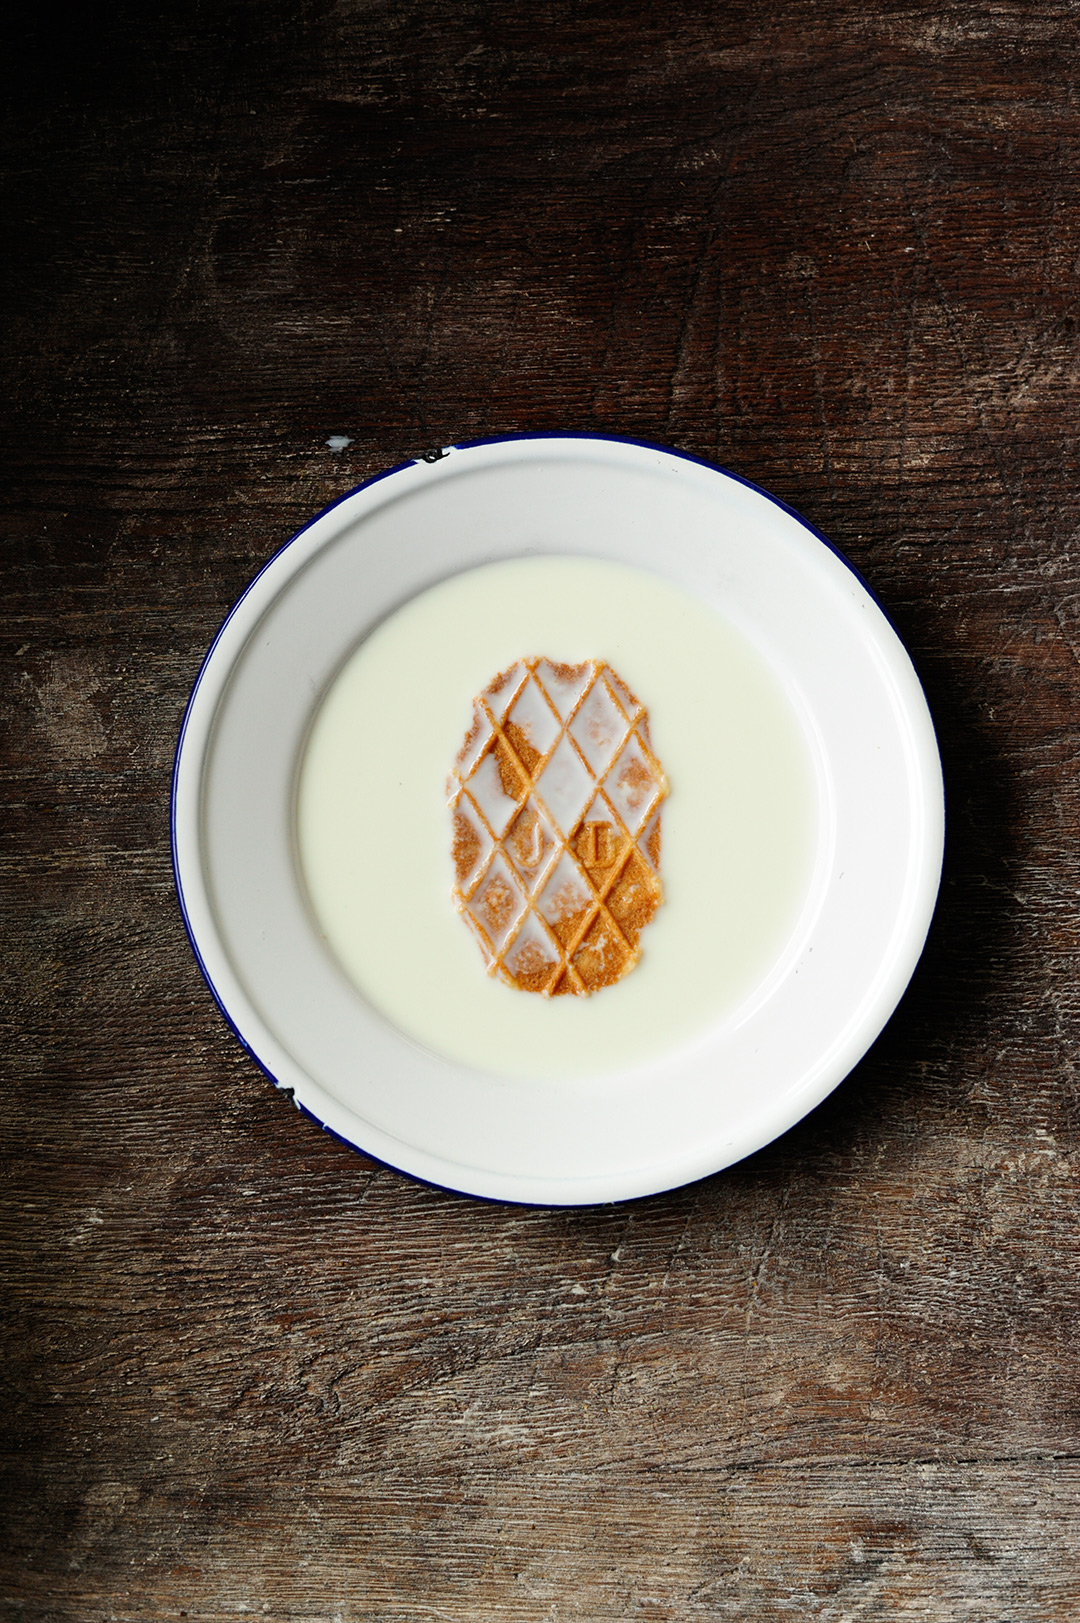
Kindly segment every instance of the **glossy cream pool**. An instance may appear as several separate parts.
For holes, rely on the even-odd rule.
[[[443,1056],[508,1076],[564,1078],[622,1070],[657,1057],[752,1004],[790,959],[805,920],[821,837],[820,799],[810,748],[795,709],[767,662],[740,632],[679,587],[635,568],[576,557],[543,557],[492,564],[458,575],[419,595],[377,627],[344,665],[317,712],[301,766],[297,797],[298,856],[314,917],[333,955],[365,998],[404,1033]],[[540,653],[567,664],[606,659],[618,670],[648,710],[652,741],[668,777],[661,859],[664,901],[642,938],[641,960],[624,979],[587,997],[541,998],[488,977],[471,934],[455,910],[446,784],[478,693],[517,659]]]

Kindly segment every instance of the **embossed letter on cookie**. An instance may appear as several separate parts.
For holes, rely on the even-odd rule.
[[[664,773],[650,746],[646,710],[610,666],[599,660],[570,666],[534,656],[499,674],[474,702],[473,722],[449,779],[456,904],[478,939],[489,973],[520,989],[545,995],[587,995],[621,979],[639,961],[639,935],[660,904],[660,804],[668,791]]]

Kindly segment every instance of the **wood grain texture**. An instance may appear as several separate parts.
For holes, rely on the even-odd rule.
[[[3,572],[5,839],[3,1498],[0,1616],[26,1623],[481,1620],[1064,1620],[1080,1615],[1078,810],[1080,737],[1080,113],[1075,76],[1080,18],[1072,2],[793,0],[428,7],[387,0],[239,0],[223,5],[116,2],[105,15],[22,15],[11,24],[4,180]],[[227,1034],[190,958],[171,889],[167,779],[184,700],[216,625],[254,569],[312,513],[365,476],[434,445],[479,435],[557,428],[630,434],[678,445],[765,484],[829,534],[869,579],[915,654],[940,731],[951,815],[945,885],[927,953],[899,1012],[859,1069],[810,1119],[747,1163],[685,1190],[623,1206],[566,1212],[488,1206],[415,1185],[335,1144],[273,1092]]]

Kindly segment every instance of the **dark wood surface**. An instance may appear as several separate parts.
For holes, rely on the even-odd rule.
[[[5,843],[3,1538],[0,1616],[24,1623],[436,1620],[1056,1620],[1080,1617],[1078,758],[1080,754],[1080,116],[1076,3],[812,0],[425,6],[365,0],[117,1],[109,8],[22,7],[5,49],[3,568]],[[252,572],[306,517],[365,476],[441,442],[549,428],[623,433],[672,443],[765,484],[831,536],[869,578],[914,652],[941,733],[951,817],[945,883],[927,954],[895,1018],[854,1075],[800,1127],[741,1166],[681,1191],[616,1207],[558,1212],[485,1205],[419,1186],[348,1151],[288,1108],[232,1041],[200,980],[176,913],[167,839],[169,766],[186,695],[215,626]]]

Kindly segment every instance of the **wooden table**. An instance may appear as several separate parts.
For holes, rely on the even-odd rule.
[[[814,0],[429,6],[364,0],[239,0],[218,8],[119,1],[70,15],[23,7],[6,135],[3,760],[7,778],[5,1078],[5,1534],[0,1616],[26,1623],[439,1620],[1060,1620],[1080,1616],[1078,757],[1080,753],[1080,114],[1075,3]],[[767,486],[831,536],[873,584],[914,654],[941,733],[951,819],[943,895],[924,961],[888,1029],[850,1079],[802,1125],[748,1162],[693,1187],[617,1207],[562,1211],[487,1206],[415,1184],[348,1151],[287,1107],[226,1032],[195,967],[176,911],[167,838],[170,761],[187,693],[217,623],[251,574],[306,518],[367,475],[442,442],[556,428],[644,436],[711,458]]]

